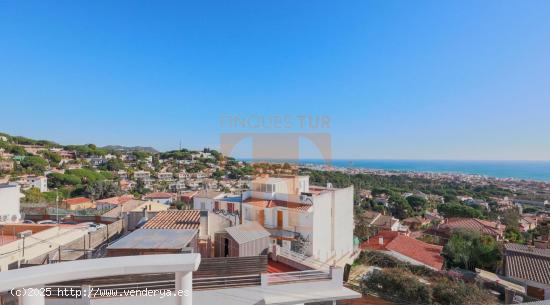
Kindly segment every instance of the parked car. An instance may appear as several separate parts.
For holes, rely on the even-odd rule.
[[[78,222],[74,221],[62,221],[59,223],[64,224],[76,225],[79,224]]]
[[[104,224],[100,224],[91,222],[90,222],[81,223],[81,225],[88,228],[88,232],[94,232],[98,230],[102,229],[106,226]]]
[[[23,220],[23,223],[28,224],[35,224],[35,222],[31,220]]]
[[[56,224],[58,223],[52,220],[41,220],[43,221],[38,221],[37,224]]]

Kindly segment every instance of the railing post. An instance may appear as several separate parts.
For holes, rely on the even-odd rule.
[[[268,286],[269,282],[269,277],[268,279],[269,274],[267,273],[262,273],[261,276],[261,287],[264,288]]]
[[[44,287],[28,287],[30,288],[21,289],[21,291],[27,290],[25,294],[24,292],[23,295],[19,297],[19,304],[24,305],[45,305],[45,296],[38,291]]]
[[[175,287],[176,291],[175,292],[178,297],[176,297],[176,305],[192,305],[192,272],[175,272]]]

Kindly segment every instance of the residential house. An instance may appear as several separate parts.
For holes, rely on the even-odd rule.
[[[523,284],[526,289],[527,295],[542,300],[546,300],[550,299],[550,249],[540,249],[532,246],[509,243],[504,246],[504,270],[505,276],[509,277]]]
[[[208,211],[190,210],[168,210],[159,212],[142,226],[142,229],[165,229],[188,230],[198,230],[199,234],[197,242],[197,252],[200,252],[203,257],[213,257],[213,241],[215,237],[215,233],[221,231],[230,226],[229,221],[213,213],[209,213]]]
[[[87,159],[91,166],[96,167],[105,164],[107,161],[108,160],[104,157],[97,156],[93,156],[93,157]]]
[[[136,182],[130,180],[124,179],[123,179],[119,181],[119,186],[122,191],[128,191],[134,188],[136,184]]]
[[[243,224],[225,228],[223,232],[215,233],[215,257],[235,257],[248,256],[267,255],[270,243],[270,234],[263,226],[254,221]]]
[[[159,181],[163,181],[170,182],[174,180],[174,174],[171,172],[159,172],[157,175],[157,177]]]
[[[0,202],[1,206],[0,213],[0,223],[14,223],[19,222],[21,218],[20,209],[20,199],[25,196],[20,192],[20,186],[15,183],[0,183]]]
[[[422,226],[427,225],[431,222],[427,219],[419,216],[414,216],[416,217],[410,217],[405,219],[401,221],[402,224],[408,227],[412,230],[419,230]]]
[[[46,192],[48,191],[47,182],[47,177],[43,176],[40,176],[30,175],[26,177],[26,185],[30,188],[36,188],[40,190],[40,192]]]
[[[151,173],[148,171],[138,170],[140,171],[135,171],[133,175],[134,176],[134,180],[143,180],[145,181],[150,179],[151,177]]]
[[[124,180],[128,179],[128,175],[126,171],[121,169],[117,171],[117,176],[120,178],[118,179]]]
[[[91,200],[89,198],[81,197],[76,197],[74,198],[70,198],[63,200],[62,205],[65,209],[70,210],[79,210],[93,208],[93,204]]]
[[[101,210],[109,210],[114,208],[119,205],[134,199],[134,195],[121,195],[123,196],[119,196],[102,199],[96,201],[96,209]]]
[[[280,176],[274,177],[264,176],[251,181],[251,190],[243,192],[242,212],[243,222],[256,221],[265,227],[271,234],[272,242],[287,250],[295,250],[323,262],[339,262],[346,261],[354,253],[353,234],[354,227],[353,216],[353,187],[341,188],[334,188],[329,183],[326,187],[310,186],[308,176]]]
[[[399,220],[390,215],[383,215],[382,213],[371,211],[365,211],[362,216],[362,220],[369,226],[381,230],[398,231],[400,227],[400,223]]]
[[[361,249],[375,250],[385,253],[405,262],[415,265],[420,265],[436,271],[442,270],[443,266],[444,260],[441,254],[443,246],[433,245],[407,236],[394,231],[382,231],[361,244]]]
[[[466,230],[470,230],[484,234],[490,235],[494,237],[498,240],[502,240],[504,237],[504,233],[506,226],[500,223],[486,220],[482,220],[473,218],[448,218],[450,219],[445,219],[443,223],[438,226],[434,231],[437,235],[446,237],[450,236],[453,230],[462,229]]]
[[[227,218],[233,224],[240,224],[240,216],[239,218],[241,198],[240,196],[212,190],[200,190],[193,197],[193,209],[204,210],[215,213]]]
[[[529,230],[535,229],[537,226],[539,217],[538,217],[534,215],[523,215],[519,220],[519,224],[521,232],[526,232]]]
[[[144,200],[152,201],[165,204],[170,205],[174,202],[176,198],[176,194],[172,193],[160,192],[152,192],[154,193],[149,193],[144,196]]]
[[[127,213],[127,229],[131,231],[141,226],[158,214],[160,212],[166,211],[170,208],[168,205],[156,202],[147,201],[134,208]]]
[[[11,172],[14,168],[14,162],[11,160],[0,160],[0,172]]]

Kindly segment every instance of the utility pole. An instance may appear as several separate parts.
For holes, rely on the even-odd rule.
[[[56,188],[56,221],[58,225],[59,223],[59,195],[58,188]]]

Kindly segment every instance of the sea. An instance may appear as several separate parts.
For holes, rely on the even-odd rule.
[[[323,159],[301,159],[299,160],[264,160],[262,161],[286,162],[304,165],[328,165],[335,167],[380,170],[391,171],[416,172],[454,173],[478,175],[487,177],[519,179],[550,182],[550,161],[475,161],[453,160],[388,160],[354,159],[334,159],[328,164]]]

